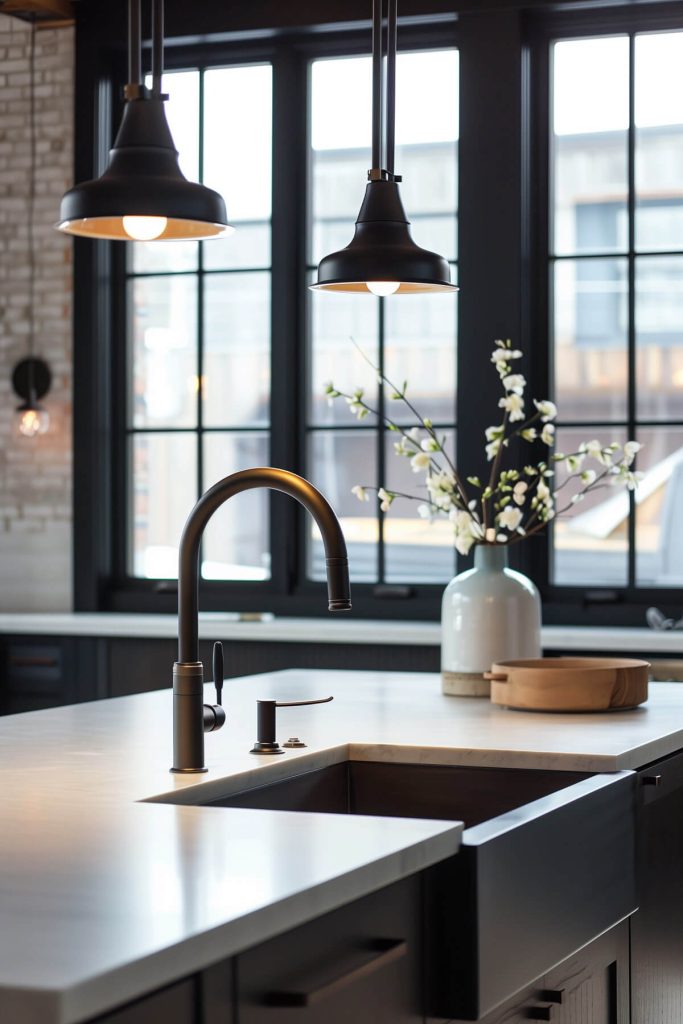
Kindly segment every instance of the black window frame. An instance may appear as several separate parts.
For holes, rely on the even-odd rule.
[[[522,367],[534,395],[547,395],[550,379],[548,266],[549,262],[549,47],[552,40],[566,37],[677,28],[683,24],[681,0],[615,6],[608,0],[590,5],[570,0],[562,11],[545,0],[502,3],[447,0],[402,0],[401,47],[456,45],[461,58],[458,232],[459,293],[457,379],[468,383],[458,393],[458,463],[470,473],[483,472],[483,430],[493,418],[495,403],[481,400],[494,387],[489,358],[494,337],[517,338],[525,353]],[[297,470],[303,452],[304,347],[293,343],[305,324],[305,232],[301,229],[306,213],[306,66],[312,57],[369,51],[369,0],[332,0],[322,15],[317,3],[264,4],[261,15],[269,24],[255,25],[251,10],[218,11],[215,4],[187,11],[180,0],[167,0],[167,66],[185,66],[212,47],[218,63],[239,52],[238,61],[273,59],[275,87],[273,117],[275,154],[272,255],[274,368],[286,386],[273,393],[271,423],[286,422],[287,408],[298,410],[296,425],[277,434],[276,464]],[[120,518],[125,455],[115,443],[125,392],[121,289],[122,246],[79,240],[75,242],[74,341],[74,603],[77,610],[175,611],[175,582],[121,579]],[[110,133],[120,114],[117,85],[122,82],[125,57],[125,15],[84,0],[77,23],[76,180],[84,180],[103,168]],[[276,495],[272,498],[272,573],[276,586],[202,582],[201,607],[207,610],[269,610],[281,615],[325,615],[324,585],[305,580],[305,522],[295,503]],[[679,614],[679,589],[560,587],[549,584],[549,541],[541,535],[511,550],[511,563],[532,577],[541,590],[546,624],[642,625],[648,605]],[[370,618],[438,619],[443,586],[414,584],[377,591],[370,583],[354,586],[354,614]]]

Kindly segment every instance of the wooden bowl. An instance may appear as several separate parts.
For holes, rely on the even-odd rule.
[[[649,663],[634,659],[587,657],[557,657],[497,662],[484,677],[491,681],[491,703],[521,710],[594,712],[634,707],[647,700]]]

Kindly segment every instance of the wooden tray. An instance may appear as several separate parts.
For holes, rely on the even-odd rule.
[[[491,703],[523,710],[566,711],[602,711],[631,708],[647,700],[648,688],[649,663],[642,660],[592,657],[559,657],[509,661],[494,664],[485,677],[491,681]]]

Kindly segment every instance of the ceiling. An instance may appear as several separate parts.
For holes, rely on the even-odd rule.
[[[51,27],[73,23],[75,17],[73,0],[0,0],[0,13],[18,18],[25,21],[34,22],[40,27]]]

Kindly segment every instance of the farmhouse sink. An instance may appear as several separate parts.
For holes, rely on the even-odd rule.
[[[465,823],[459,854],[426,872],[429,991],[433,1016],[478,1019],[635,910],[635,775],[631,772],[600,774],[348,760],[309,771],[301,760],[296,765],[296,775],[213,799],[207,806],[457,820]]]

